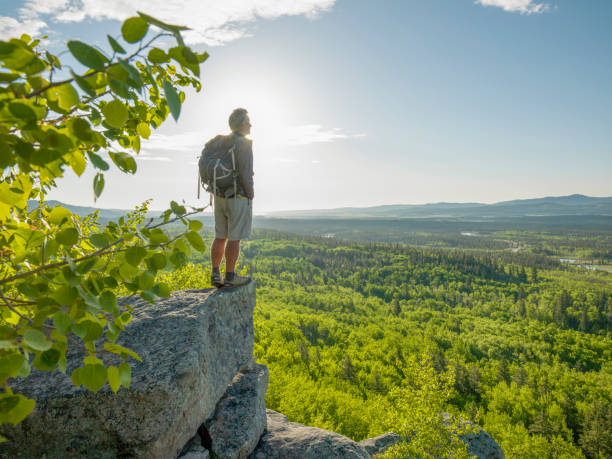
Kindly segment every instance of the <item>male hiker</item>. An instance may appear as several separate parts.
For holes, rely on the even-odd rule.
[[[252,140],[245,138],[250,132],[251,125],[247,110],[243,108],[237,108],[230,114],[229,123],[232,133],[226,136],[219,135],[206,144],[202,157],[213,157],[207,172],[200,166],[200,170],[209,176],[208,186],[214,193],[215,238],[211,247],[212,274],[211,281],[215,287],[237,287],[252,281],[249,277],[235,275],[235,268],[240,252],[240,240],[250,237],[252,222],[252,200],[254,196]],[[224,254],[226,270],[224,281],[221,277],[220,266]]]

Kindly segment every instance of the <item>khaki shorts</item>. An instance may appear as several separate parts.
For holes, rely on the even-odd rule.
[[[236,198],[224,198],[215,196],[214,201],[215,231],[216,238],[226,238],[230,240],[239,240],[246,239],[251,235],[252,221],[252,200],[245,197],[239,196]]]

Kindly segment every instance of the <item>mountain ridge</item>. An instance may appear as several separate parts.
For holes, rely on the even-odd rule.
[[[460,203],[442,202],[422,204],[398,204],[362,207],[346,207],[331,209],[318,209],[295,211],[280,211],[267,213],[268,216],[277,217],[391,217],[399,218],[406,217],[501,217],[580,215],[612,215],[612,197],[592,197],[580,194],[573,194],[565,196],[551,196],[540,198],[519,199],[488,204],[475,202],[467,203]]]
[[[583,215],[612,216],[612,196],[606,197],[592,197],[580,194],[574,194],[565,196],[552,196],[504,201],[489,204],[473,202],[464,203],[441,202],[421,204],[392,204],[363,207],[344,207],[329,209],[290,210],[267,212],[261,215],[265,217],[292,218],[339,217],[352,218],[400,218],[419,217],[456,218],[484,218],[509,217]],[[52,205],[62,205],[78,215],[86,215],[98,209],[101,218],[110,219],[118,218],[132,209],[100,209],[94,207],[73,205],[53,200],[48,202]],[[154,217],[161,215],[161,211],[150,211],[147,216]],[[31,200],[30,205],[35,206],[36,202]]]

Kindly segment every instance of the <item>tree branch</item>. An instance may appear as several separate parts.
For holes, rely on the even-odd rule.
[[[68,79],[52,83],[44,87],[25,96],[26,99],[30,99],[38,96],[48,90],[52,88],[60,86],[74,81],[74,78],[70,78]],[[143,50],[150,46],[154,41],[163,36],[172,36],[171,34],[165,33],[160,33],[154,37],[145,45],[141,46],[131,55],[125,60],[128,62],[136,56]],[[108,65],[103,66],[103,68],[92,72],[82,77],[87,78],[102,72],[104,72],[112,66],[117,64],[110,60]]]
[[[0,296],[10,310],[21,318],[27,321],[30,326],[32,323],[31,319],[28,318],[24,316],[14,308],[5,296],[1,289],[0,290]]]
[[[68,261],[62,261],[46,265],[39,266],[38,268],[20,273],[0,280],[0,285],[20,279],[48,270],[64,266],[68,264]],[[125,238],[120,238],[105,248],[100,249],[96,251],[73,260],[75,262],[80,262],[95,257],[122,252],[128,249],[108,250],[112,247],[122,242]],[[209,206],[184,214],[166,222],[162,222],[156,225],[149,227],[145,227],[148,229],[153,229],[164,225],[169,224],[186,217],[200,212],[208,207]],[[156,246],[165,246],[177,239],[176,238],[166,243],[160,244],[148,244],[147,246],[155,245]]]

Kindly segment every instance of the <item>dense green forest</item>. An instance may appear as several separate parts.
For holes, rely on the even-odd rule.
[[[577,258],[601,265],[612,265],[612,217],[603,215],[577,215],[573,216],[530,216],[506,218],[309,218],[281,218],[259,217],[254,220],[255,227],[272,229],[305,235],[344,239],[360,242],[374,241],[406,244],[425,247],[456,248],[475,250],[501,250],[508,249],[557,257]]]
[[[412,247],[400,244],[358,243],[260,230],[243,247],[243,263],[258,285],[255,318],[255,355],[270,368],[270,384],[266,401],[268,407],[285,413],[291,420],[336,431],[358,440],[383,433],[389,428],[380,412],[381,401],[390,400],[394,388],[409,385],[415,360],[429,363],[440,376],[452,375],[453,387],[443,409],[478,423],[500,443],[508,458],[604,458],[612,455],[612,275],[559,264],[559,260],[537,254],[502,251],[477,252]],[[201,255],[168,279],[181,288],[204,286],[208,281],[208,261]]]

